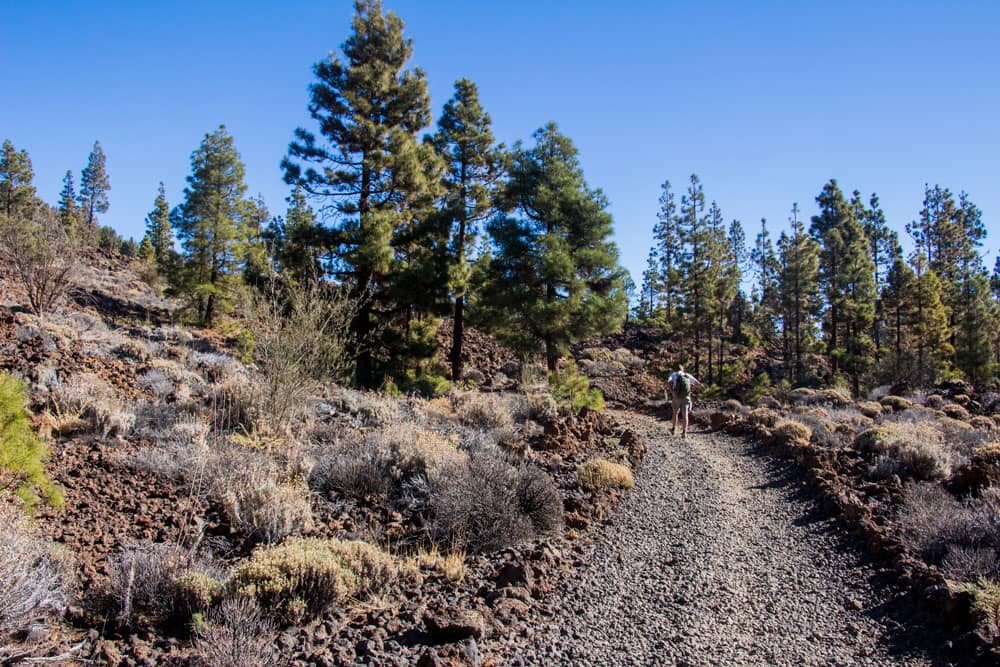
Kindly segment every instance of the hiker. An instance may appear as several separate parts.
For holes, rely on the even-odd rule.
[[[673,415],[671,433],[675,435],[678,422],[679,413],[683,413],[682,436],[686,438],[689,420],[689,413],[692,405],[691,394],[695,386],[701,386],[700,382],[693,376],[685,371],[683,366],[679,365],[677,370],[668,377],[667,384],[669,389]]]

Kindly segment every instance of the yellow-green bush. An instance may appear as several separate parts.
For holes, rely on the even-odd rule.
[[[37,504],[40,497],[52,506],[61,506],[64,500],[61,491],[46,478],[44,465],[48,450],[33,431],[24,406],[26,395],[23,383],[7,374],[0,374],[0,489],[14,487],[18,496],[22,499],[29,510]]]
[[[591,491],[615,488],[631,489],[634,485],[634,480],[632,472],[627,466],[609,461],[599,457],[588,460],[577,467],[577,480],[583,488]]]
[[[604,409],[604,400],[603,395],[599,389],[590,387],[588,378],[578,371],[577,365],[571,361],[564,366],[561,372],[557,373],[553,372],[549,373],[549,381],[554,397],[568,403],[574,411],[579,412],[586,408],[599,412]]]
[[[774,437],[789,443],[802,444],[808,444],[812,435],[811,429],[806,425],[796,421],[788,420],[781,420],[776,423],[773,431]]]
[[[902,397],[893,395],[889,395],[882,398],[879,402],[885,408],[895,412],[900,412],[914,407],[912,401]]]
[[[175,594],[174,607],[176,611],[188,616],[198,613],[204,613],[220,598],[223,592],[223,584],[209,574],[194,571],[183,574],[175,580]]]
[[[234,593],[254,598],[264,608],[285,622],[297,622],[320,614],[330,607],[344,604],[351,599],[360,599],[385,590],[397,580],[415,580],[419,575],[413,564],[402,561],[374,546],[364,542],[313,538],[293,538],[278,546],[258,550],[236,570],[229,584]]]

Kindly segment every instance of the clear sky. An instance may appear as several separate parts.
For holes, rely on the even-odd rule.
[[[989,232],[985,249],[991,256],[1000,246],[1000,2],[675,2],[384,0],[384,6],[402,16],[415,48],[413,63],[427,72],[436,120],[458,77],[475,81],[501,141],[529,140],[532,132],[551,119],[577,144],[588,181],[608,194],[623,261],[638,283],[651,240],[660,184],[668,178],[680,192],[692,172],[701,176],[708,201],[717,200],[727,218],[741,218],[751,242],[765,216],[774,231],[784,228],[792,202],[798,201],[806,217],[815,211],[814,198],[828,178],[836,177],[845,191],[879,192],[889,223],[899,230],[919,212],[925,181],[968,192],[984,213]],[[306,108],[312,64],[340,46],[349,33],[353,6],[349,0],[262,2],[123,2],[39,0],[35,2],[5,2],[0,23],[0,136],[30,151],[40,196],[55,204],[65,170],[72,169],[77,180],[95,138],[104,145],[111,182],[111,209],[101,220],[126,236],[140,236],[161,179],[172,206],[180,200],[191,154],[205,133],[225,122],[246,164],[249,193],[262,193],[273,213],[284,213],[287,193],[278,165],[296,126],[312,127]]]

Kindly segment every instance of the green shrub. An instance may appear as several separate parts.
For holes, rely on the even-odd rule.
[[[256,600],[261,606],[284,622],[294,623],[320,615],[329,608],[387,590],[397,579],[416,580],[418,576],[416,568],[365,542],[312,538],[293,538],[278,546],[258,550],[237,569],[229,583],[233,592]]]
[[[631,470],[625,465],[614,463],[602,458],[593,458],[577,467],[577,477],[580,484],[584,489],[591,491],[615,488],[631,489],[634,485],[634,480]]]
[[[220,598],[223,592],[223,584],[210,575],[202,572],[189,572],[178,577],[175,581],[175,594],[174,607],[175,611],[189,617],[198,614],[203,614]]]
[[[46,446],[41,442],[32,429],[25,406],[26,394],[23,383],[7,374],[0,374],[0,489],[15,487],[17,495],[22,499],[29,511],[37,505],[39,497],[52,506],[58,507],[63,504],[62,492],[46,478],[44,464],[48,452]]]
[[[575,362],[570,361],[565,365],[560,373],[550,372],[548,378],[553,395],[558,399],[568,403],[574,411],[579,412],[586,408],[599,412],[604,409],[604,398],[599,389],[590,387],[588,378],[579,371]]]

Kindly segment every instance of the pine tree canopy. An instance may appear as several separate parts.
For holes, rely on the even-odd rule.
[[[619,327],[625,315],[624,272],[618,264],[618,249],[611,240],[612,222],[603,193],[587,187],[573,143],[551,123],[537,131],[533,148],[515,147],[508,184],[502,199],[510,216],[495,217],[487,227],[496,251],[487,269],[487,278],[475,305],[481,318],[497,335],[524,352],[544,351],[549,370],[556,371],[559,359],[571,342]]]

